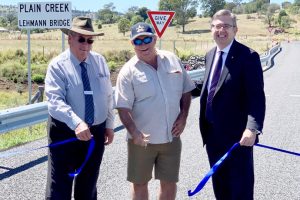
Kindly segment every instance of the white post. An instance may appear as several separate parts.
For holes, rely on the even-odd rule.
[[[31,55],[30,40],[30,29],[27,29],[27,36],[28,40],[27,38],[28,44],[28,58],[27,56],[28,64],[28,92],[29,104],[31,104],[31,97],[32,91],[31,76]]]
[[[161,38],[159,40],[159,49],[161,50],[162,47]]]
[[[65,35],[62,31],[62,53],[65,49]]]

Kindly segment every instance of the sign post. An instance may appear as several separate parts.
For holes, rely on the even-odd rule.
[[[159,38],[161,38],[164,32],[169,25],[171,21],[175,14],[175,11],[148,11],[147,14],[157,34]]]
[[[30,45],[30,29],[42,29],[49,28],[47,29],[67,28],[71,28],[72,16],[72,11],[71,2],[23,2],[18,4],[18,27],[21,29],[27,29],[28,41],[28,79],[29,105],[31,102],[31,93],[32,89],[31,82],[31,69],[30,64],[31,66]]]

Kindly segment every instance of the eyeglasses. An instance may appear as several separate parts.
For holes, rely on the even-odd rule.
[[[79,37],[78,42],[81,43],[87,42],[89,44],[93,44],[94,40],[92,39],[86,39],[82,37]]]
[[[142,39],[137,38],[133,40],[134,45],[138,46],[144,44],[142,43],[147,44],[148,44],[152,42],[153,38],[151,37],[146,37]]]
[[[217,30],[221,30],[222,27],[223,29],[228,30],[229,28],[236,27],[234,25],[226,24],[218,24],[216,25],[212,24],[211,27]]]

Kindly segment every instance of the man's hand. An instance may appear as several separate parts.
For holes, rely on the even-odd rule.
[[[114,136],[114,132],[113,129],[109,129],[107,128],[105,132],[105,143],[103,144],[107,145],[111,144],[113,141]]]
[[[175,137],[179,137],[183,131],[186,125],[186,117],[184,117],[180,115],[179,115],[173,125],[172,130],[172,132],[171,130],[173,136]]]
[[[243,146],[253,146],[255,142],[257,136],[256,133],[251,132],[249,129],[246,129],[243,133],[242,137],[240,141],[240,145]]]
[[[80,122],[78,126],[77,126],[75,130],[75,134],[78,140],[85,141],[87,141],[91,139],[92,137],[91,133],[88,126],[85,122],[81,121],[83,122]]]
[[[136,145],[137,145],[141,146],[146,147],[149,141],[149,135],[150,137],[149,133],[148,135],[143,133],[139,131],[136,132],[132,134],[133,143]]]

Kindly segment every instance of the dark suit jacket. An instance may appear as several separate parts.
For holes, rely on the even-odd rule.
[[[213,121],[213,133],[208,130],[208,124],[205,118],[205,111],[208,92],[207,91],[207,86],[209,74],[213,63],[214,56],[216,52],[216,47],[209,51],[206,55],[206,69],[203,87],[200,97],[200,129],[204,145],[210,141],[216,142],[221,144],[226,144],[230,146],[234,143],[240,140],[245,128],[254,129],[262,131],[265,112],[265,96],[263,88],[264,87],[262,67],[260,61],[259,55],[253,50],[234,40],[226,59],[216,90],[212,103]],[[210,134],[216,134],[212,138],[210,136]]]

